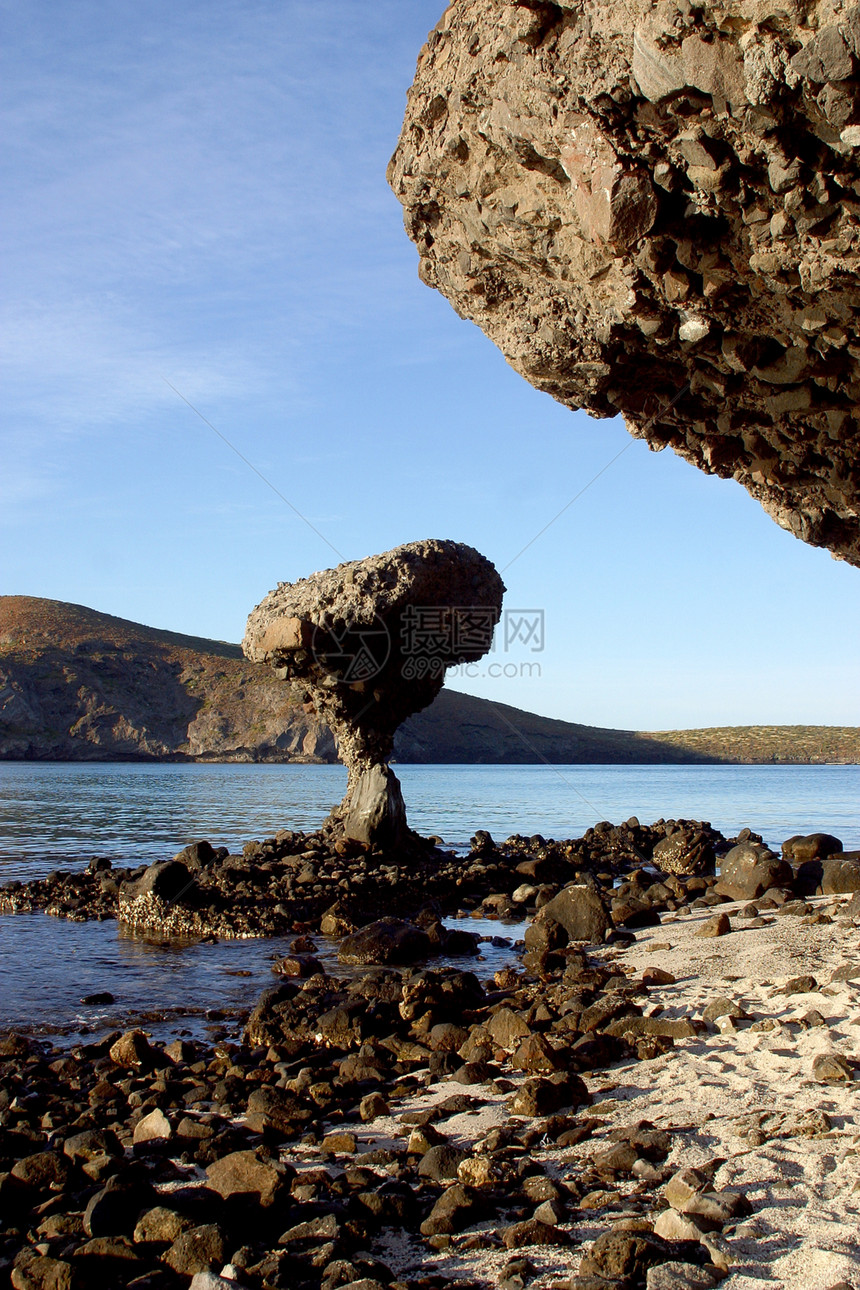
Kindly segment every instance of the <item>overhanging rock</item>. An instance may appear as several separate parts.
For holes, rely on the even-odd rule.
[[[728,0],[720,5],[620,0],[453,0],[422,50],[389,180],[404,208],[407,231],[420,251],[420,276],[486,332],[522,376],[566,405],[605,418],[622,412],[630,431],[656,449],[668,446],[702,470],[739,481],[786,530],[854,564],[860,564],[860,466],[857,455],[860,390],[860,85],[860,10],[793,0]]]

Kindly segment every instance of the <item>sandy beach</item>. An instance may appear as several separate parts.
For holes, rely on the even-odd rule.
[[[718,999],[732,1000],[746,1018],[719,1017],[702,1036],[677,1040],[674,1050],[651,1061],[628,1063],[586,1080],[594,1102],[579,1115],[596,1123],[591,1136],[578,1146],[549,1150],[533,1144],[530,1156],[563,1185],[611,1144],[611,1132],[644,1121],[671,1134],[672,1148],[660,1172],[666,1177],[689,1166],[712,1171],[714,1188],[741,1191],[753,1212],[709,1239],[717,1261],[724,1263],[725,1290],[745,1290],[764,1285],[785,1290],[828,1290],[842,1280],[854,1285],[860,1272],[858,1237],[858,1087],[849,1078],[821,1084],[812,1073],[815,1057],[837,1053],[855,1066],[860,1038],[860,958],[855,921],[838,915],[845,898],[819,898],[811,902],[816,914],[771,916],[762,927],[745,928],[741,903],[723,906],[735,930],[718,938],[699,938],[708,911],[667,917],[661,927],[643,929],[628,950],[600,949],[591,957],[607,960],[634,979],[656,967],[676,977],[675,983],[652,988],[646,1015],[698,1019]],[[608,1185],[602,1202],[559,1225],[572,1239],[569,1248],[535,1246],[512,1253],[529,1257],[534,1290],[564,1286],[577,1271],[583,1251],[606,1229],[656,1219],[665,1205],[656,1182],[631,1178]],[[422,1274],[495,1286],[511,1258],[490,1220],[452,1238],[446,1248],[433,1252],[421,1238],[400,1237],[385,1242],[380,1254],[400,1278]],[[486,1085],[469,1088],[476,1109],[444,1120],[443,1129],[452,1143],[480,1154],[482,1140],[507,1120],[506,1097]],[[397,1115],[355,1126],[360,1149],[399,1145],[409,1130],[398,1117],[443,1102],[457,1086],[445,1080],[397,1107]],[[847,964],[854,980],[838,980]],[[788,983],[810,974],[816,987],[807,982]]]

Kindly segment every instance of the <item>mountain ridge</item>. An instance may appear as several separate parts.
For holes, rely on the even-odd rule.
[[[304,696],[263,666],[248,662],[236,644],[154,628],[72,603],[27,596],[0,596],[0,760],[139,760],[275,762],[336,762],[332,733],[303,700]],[[405,721],[396,738],[395,757],[399,762],[496,763],[713,764],[860,762],[860,729],[849,727],[725,727],[686,731],[642,732],[595,727],[546,717],[444,688],[432,706]]]

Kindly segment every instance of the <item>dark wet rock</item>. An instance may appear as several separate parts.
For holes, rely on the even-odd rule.
[[[279,960],[272,965],[272,972],[277,975],[294,978],[306,979],[324,971],[323,967],[320,961],[312,955],[294,953]]]
[[[384,918],[372,923],[347,936],[341,941],[338,952],[338,960],[343,963],[366,964],[411,963],[426,958],[431,950],[430,941],[426,933],[412,924],[393,918]]]
[[[313,1118],[313,1111],[297,1096],[288,1090],[267,1085],[256,1089],[250,1094],[247,1105],[246,1122],[249,1128],[261,1134],[271,1133],[282,1138],[292,1138],[298,1136],[307,1121]]]
[[[269,1161],[259,1158],[253,1150],[241,1150],[229,1154],[218,1160],[206,1170],[209,1187],[225,1199],[239,1197],[250,1200],[261,1207],[266,1208],[276,1203],[286,1186],[284,1172]]]
[[[570,1048],[567,1053],[569,1068],[575,1071],[584,1072],[604,1069],[627,1057],[630,1052],[629,1044],[620,1037],[603,1033],[598,1034],[582,1035]]]
[[[426,969],[408,974],[403,978],[401,998],[398,1007],[399,1017],[412,1021],[422,1016],[430,1026],[445,1023],[461,1023],[467,1014],[482,1007],[486,1001],[485,991],[474,972],[464,972],[450,969]]]
[[[88,1236],[95,1237],[132,1234],[142,1211],[153,1206],[155,1202],[155,1193],[151,1184],[142,1173],[133,1174],[127,1169],[124,1174],[111,1177],[102,1189],[95,1193],[88,1202],[84,1214],[84,1228]]]
[[[784,859],[795,865],[799,865],[806,862],[823,859],[843,851],[843,846],[840,840],[834,836],[827,833],[815,833],[808,835],[795,835],[785,841],[782,847],[782,854]]]
[[[527,1078],[519,1089],[510,1097],[508,1105],[512,1115],[531,1117],[548,1115],[560,1110],[590,1104],[591,1098],[585,1085],[577,1075],[562,1072],[549,1076]]]
[[[214,848],[208,840],[201,840],[187,846],[174,856],[174,860],[184,865],[186,869],[192,872],[196,872],[224,859],[227,854],[226,848]]]
[[[177,859],[172,861],[154,863],[147,868],[142,877],[132,884],[128,884],[124,889],[124,893],[129,899],[136,896],[153,895],[169,902],[181,899],[193,886],[194,879],[187,866]]]
[[[631,929],[660,925],[660,916],[658,910],[652,907],[651,903],[646,899],[628,895],[622,898],[616,898],[611,903],[611,914],[612,920],[616,927]]]
[[[731,900],[749,900],[758,898],[771,888],[791,885],[793,874],[790,866],[761,844],[752,842],[744,842],[731,849],[721,862],[719,881],[714,888],[715,892]]]
[[[612,924],[605,903],[596,889],[588,885],[573,884],[566,887],[552,900],[542,907],[538,917],[553,920],[562,926],[570,941],[601,943]]]
[[[424,1236],[447,1235],[458,1232],[478,1221],[483,1215],[484,1205],[478,1193],[457,1182],[445,1190],[434,1205],[429,1215],[420,1225],[420,1231]]]

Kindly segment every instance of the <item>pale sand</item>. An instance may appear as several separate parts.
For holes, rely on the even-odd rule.
[[[662,1015],[700,1017],[705,1006],[720,995],[740,1002],[754,1020],[774,1019],[777,1028],[758,1032],[746,1027],[677,1042],[674,1051],[655,1060],[618,1066],[587,1081],[595,1103],[581,1112],[606,1122],[592,1138],[567,1150],[532,1151],[553,1177],[576,1176],[576,1163],[604,1147],[609,1130],[645,1119],[674,1132],[671,1166],[699,1165],[723,1157],[714,1185],[744,1190],[754,1213],[721,1238],[735,1265],[722,1283],[726,1290],[826,1290],[841,1280],[860,1287],[860,1082],[822,1085],[812,1080],[811,1065],[817,1053],[837,1051],[850,1060],[860,1059],[860,982],[828,985],[833,971],[848,960],[860,963],[860,938],[854,924],[838,917],[841,898],[813,902],[836,919],[831,925],[812,925],[795,916],[778,916],[766,927],[747,930],[736,914],[741,905],[721,906],[732,918],[733,932],[717,940],[694,937],[712,911],[684,915],[638,933],[635,946],[620,954],[608,949],[597,953],[638,976],[651,965],[674,973],[677,984],[652,988],[645,1012],[662,1006]],[[430,1272],[455,1280],[471,1278],[494,1286],[511,1253],[501,1249],[464,1250],[474,1231],[492,1234],[499,1225],[487,1222],[454,1239],[449,1249],[435,1253],[422,1240],[405,1236],[389,1239],[377,1252],[399,1274]],[[566,1227],[574,1241],[571,1249],[531,1248],[522,1250],[541,1271],[529,1284],[538,1290],[565,1282],[576,1271],[582,1249],[615,1221],[654,1213],[655,1190],[631,1178],[616,1185],[623,1194],[622,1203]],[[481,1099],[480,1113],[459,1116],[439,1126],[460,1145],[472,1143],[506,1118],[505,1100],[492,1086],[465,1088],[447,1080],[396,1106],[396,1115],[358,1127],[362,1146],[383,1145],[410,1132],[396,1120],[404,1111],[464,1092]],[[831,1131],[811,1137],[790,1136],[801,1116],[824,1111],[832,1123]],[[778,992],[789,978],[811,973],[823,990],[789,997]],[[829,1024],[808,1030],[799,1019],[815,1008]],[[670,943],[671,949],[652,951],[653,944]]]

